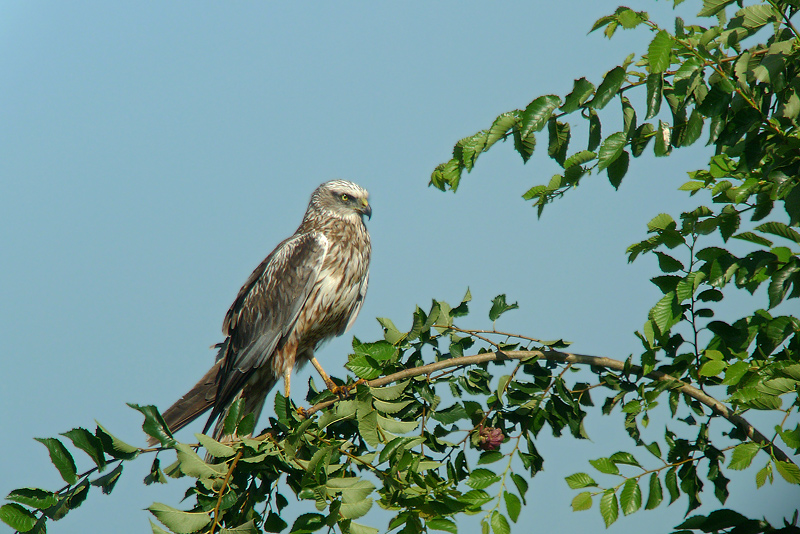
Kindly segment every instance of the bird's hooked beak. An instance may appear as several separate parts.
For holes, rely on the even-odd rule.
[[[367,198],[362,198],[360,201],[362,206],[360,208],[360,212],[365,215],[371,220],[372,209],[368,202]]]

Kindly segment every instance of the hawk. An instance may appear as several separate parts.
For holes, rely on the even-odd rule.
[[[250,275],[225,316],[222,329],[226,339],[220,345],[216,363],[194,387],[162,415],[173,433],[211,409],[204,433],[216,421],[213,437],[222,438],[224,416],[232,402],[244,398],[244,413],[252,413],[258,419],[267,394],[282,376],[285,383],[285,396],[290,396],[290,373],[310,360],[330,390],[337,388],[314,356],[314,351],[324,342],[345,332],[352,326],[363,304],[368,284],[371,249],[370,237],[363,216],[372,217],[367,191],[353,182],[334,180],[322,184],[313,192],[302,222],[294,234],[280,243]]]

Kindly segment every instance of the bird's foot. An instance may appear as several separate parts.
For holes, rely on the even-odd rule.
[[[307,410],[305,408],[301,407],[297,407],[296,410],[297,415],[304,419],[308,418]]]

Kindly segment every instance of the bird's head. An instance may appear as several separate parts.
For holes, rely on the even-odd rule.
[[[342,180],[333,180],[319,186],[312,195],[310,205],[327,212],[332,216],[344,219],[350,219],[356,217],[363,220],[364,215],[371,219],[372,210],[368,201],[369,193],[363,188],[353,182]]]

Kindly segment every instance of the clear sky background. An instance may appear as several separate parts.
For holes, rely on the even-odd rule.
[[[489,126],[498,113],[522,107],[539,94],[567,94],[575,77],[586,76],[595,83],[630,52],[643,52],[651,37],[648,31],[624,32],[611,41],[587,32],[595,20],[618,7],[612,1],[424,2],[45,2],[5,0],[0,5],[0,334],[3,344],[0,377],[0,494],[25,485],[54,489],[63,485],[44,448],[33,440],[99,421],[124,440],[144,445],[140,415],[124,403],[168,405],[187,390],[214,360],[208,345],[221,341],[220,324],[239,287],[262,258],[297,227],[311,192],[321,181],[346,177],[370,189],[374,214],[369,224],[374,247],[369,295],[353,330],[317,354],[330,373],[342,375],[352,333],[366,341],[383,335],[375,317],[389,317],[406,328],[415,305],[429,306],[431,297],[457,303],[469,286],[475,299],[465,327],[485,328],[491,297],[504,292],[522,308],[505,315],[497,326],[541,338],[572,339],[574,351],[624,359],[640,346],[634,335],[660,294],[647,278],[656,272],[652,258],[627,265],[624,248],[644,237],[648,219],[662,210],[676,215],[696,202],[677,190],[687,171],[704,165],[711,151],[698,145],[661,161],[649,156],[633,162],[618,194],[603,176],[587,177],[583,186],[546,210],[541,221],[520,195],[531,185],[547,181],[557,168],[541,152],[526,166],[508,145],[496,145],[464,180],[457,196],[426,187],[432,169],[447,159],[456,140]],[[616,416],[588,421],[591,442],[549,438],[545,429],[537,445],[546,458],[545,471],[534,478],[517,532],[603,530],[597,508],[572,514],[565,475],[591,469],[587,461],[631,446]],[[51,527],[51,532],[149,532],[147,507],[155,500],[177,505],[189,481],[184,479],[150,489],[140,484],[150,465],[145,457],[128,467],[110,497],[94,491],[82,507]],[[756,492],[753,468],[734,478],[728,507],[778,522],[800,502],[800,491],[782,481]],[[686,498],[672,506],[619,519],[610,532],[668,531],[683,520]],[[631,4],[672,28],[672,3],[637,0]],[[460,533],[479,533],[478,517],[460,521]],[[384,529],[388,515],[378,513],[360,521]],[[691,19],[700,2],[686,1],[677,13]],[[287,522],[314,507],[307,502],[290,508]],[[719,507],[712,494],[704,492],[702,513]],[[305,369],[293,383],[303,384],[311,373]],[[661,435],[664,428],[654,423],[650,438]],[[198,424],[178,436],[190,440]],[[767,434],[774,421],[759,424]]]

